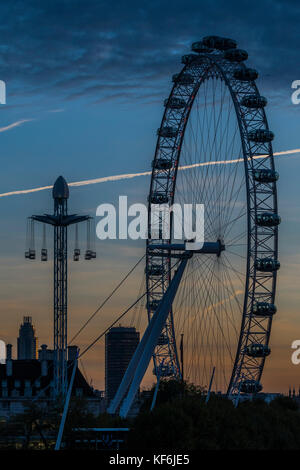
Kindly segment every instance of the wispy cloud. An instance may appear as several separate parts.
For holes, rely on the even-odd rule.
[[[71,187],[76,187],[89,185],[122,180],[130,179],[143,176],[147,176],[151,175],[152,171],[147,171],[145,172],[133,173],[108,176],[92,179],[75,182],[67,183]],[[243,159],[239,158],[240,159],[226,160],[214,161],[208,162],[196,163],[191,165],[187,165],[179,167],[181,171],[199,167],[215,165],[232,164],[232,163],[243,162]],[[45,190],[53,188],[51,184],[50,186],[46,186],[28,189],[13,191],[0,194],[0,197],[6,197],[16,195],[28,194]],[[286,156],[300,153],[300,148],[285,151],[275,152],[273,156]],[[252,157],[255,159],[261,159],[266,157],[268,155],[260,155]]]
[[[17,121],[6,126],[0,128],[0,132],[5,132],[17,127],[18,127],[24,124],[24,123],[33,121],[36,119],[24,119]]]
[[[57,108],[59,109],[54,109],[47,111],[50,113],[59,113],[64,112],[64,109],[62,108]]]

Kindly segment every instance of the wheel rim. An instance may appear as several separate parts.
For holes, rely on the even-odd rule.
[[[268,347],[272,319],[272,315],[261,316],[256,315],[253,308],[259,301],[274,305],[276,278],[276,270],[269,272],[257,271],[257,260],[268,258],[277,261],[277,226],[257,227],[257,215],[267,212],[277,214],[276,182],[257,182],[253,176],[256,169],[275,170],[271,142],[255,142],[248,137],[258,129],[269,130],[263,107],[255,108],[243,105],[245,97],[261,99],[254,81],[236,79],[236,70],[246,70],[246,66],[227,60],[221,50],[192,56],[177,77],[167,102],[159,133],[154,160],[149,199],[149,206],[158,193],[164,195],[168,205],[175,203],[204,203],[206,207],[205,241],[215,241],[221,239],[227,247],[220,257],[213,255],[195,255],[190,261],[163,332],[165,344],[159,344],[155,350],[154,365],[156,371],[163,370],[166,376],[179,378],[181,374],[176,345],[184,332],[185,378],[198,385],[207,386],[214,365],[216,366],[215,387],[223,391],[236,392],[242,383],[248,381],[259,384],[266,356],[257,357],[249,356],[249,346],[257,344]],[[157,303],[163,295],[172,277],[172,258],[163,258],[149,250],[150,244],[171,242],[151,238],[147,242],[147,262],[146,271],[148,319],[152,316]],[[150,272],[153,264],[162,266],[162,273],[159,279]],[[172,165],[167,169],[158,168],[161,160],[170,161]],[[180,108],[178,100],[184,101],[184,106]],[[230,160],[239,160],[231,163],[219,163]],[[151,218],[147,226],[151,233]],[[197,164],[191,168],[181,168]],[[175,223],[171,217],[171,227]]]

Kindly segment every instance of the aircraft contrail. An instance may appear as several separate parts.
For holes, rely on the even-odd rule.
[[[0,128],[0,132],[5,132],[16,127],[18,127],[27,122],[30,122],[36,119],[22,119],[6,126]]]
[[[152,174],[151,170],[145,172],[124,174],[108,176],[99,178],[68,183],[69,186],[74,187],[84,186],[89,185],[113,181],[116,181],[130,179],[142,176],[148,176]],[[233,163],[243,162],[243,158],[238,158],[240,159],[224,160],[207,162],[197,163],[189,165],[181,166],[177,169],[181,170],[186,170],[199,167],[214,165],[232,164]],[[7,197],[9,196],[27,194],[37,192],[49,189],[52,189],[52,185],[46,186],[22,190],[18,190],[4,193],[0,193],[0,197]],[[300,153],[300,148],[286,151],[276,152],[272,155],[277,156],[290,155]],[[260,155],[252,157],[255,159],[263,159],[269,155]]]

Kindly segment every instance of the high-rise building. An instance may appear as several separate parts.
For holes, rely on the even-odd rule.
[[[109,331],[105,336],[105,393],[107,405],[115,395],[130,361],[138,345],[140,336],[134,327],[124,327],[120,326],[109,329]]]
[[[32,324],[32,318],[28,316],[23,317],[23,322],[20,326],[19,331],[19,336],[17,340],[17,356],[18,360],[22,360],[26,359],[29,360],[33,359],[37,359],[37,355],[38,343],[37,337],[35,335],[35,330]]]

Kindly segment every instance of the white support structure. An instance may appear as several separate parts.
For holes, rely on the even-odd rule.
[[[60,449],[63,433],[66,419],[69,407],[69,404],[71,396],[73,385],[77,367],[78,357],[79,353],[79,349],[77,349],[76,358],[75,358],[71,377],[68,390],[67,393],[63,412],[60,425],[58,434],[54,450],[56,451]]]
[[[150,322],[133,356],[132,357],[130,362],[119,386],[115,396],[108,407],[107,412],[111,414],[115,414],[118,408],[128,389],[131,382],[138,363],[145,346],[148,339],[153,326],[153,322]]]
[[[151,359],[170,310],[187,263],[190,255],[185,254],[182,259],[166,292],[150,321],[141,341],[138,346],[133,356],[117,392],[115,397],[112,402],[107,411],[112,414],[116,412],[128,390],[128,393],[121,406],[119,415],[122,417],[126,417],[131,407],[141,382]]]
[[[215,371],[215,367],[214,365],[211,377],[209,386],[205,402],[207,404],[209,400],[211,392],[212,385],[214,377]]]
[[[156,386],[154,392],[152,401],[150,409],[150,411],[154,411],[153,410],[155,406],[158,392],[161,376],[161,372],[164,364],[164,360],[163,360],[158,369],[157,380]]]

